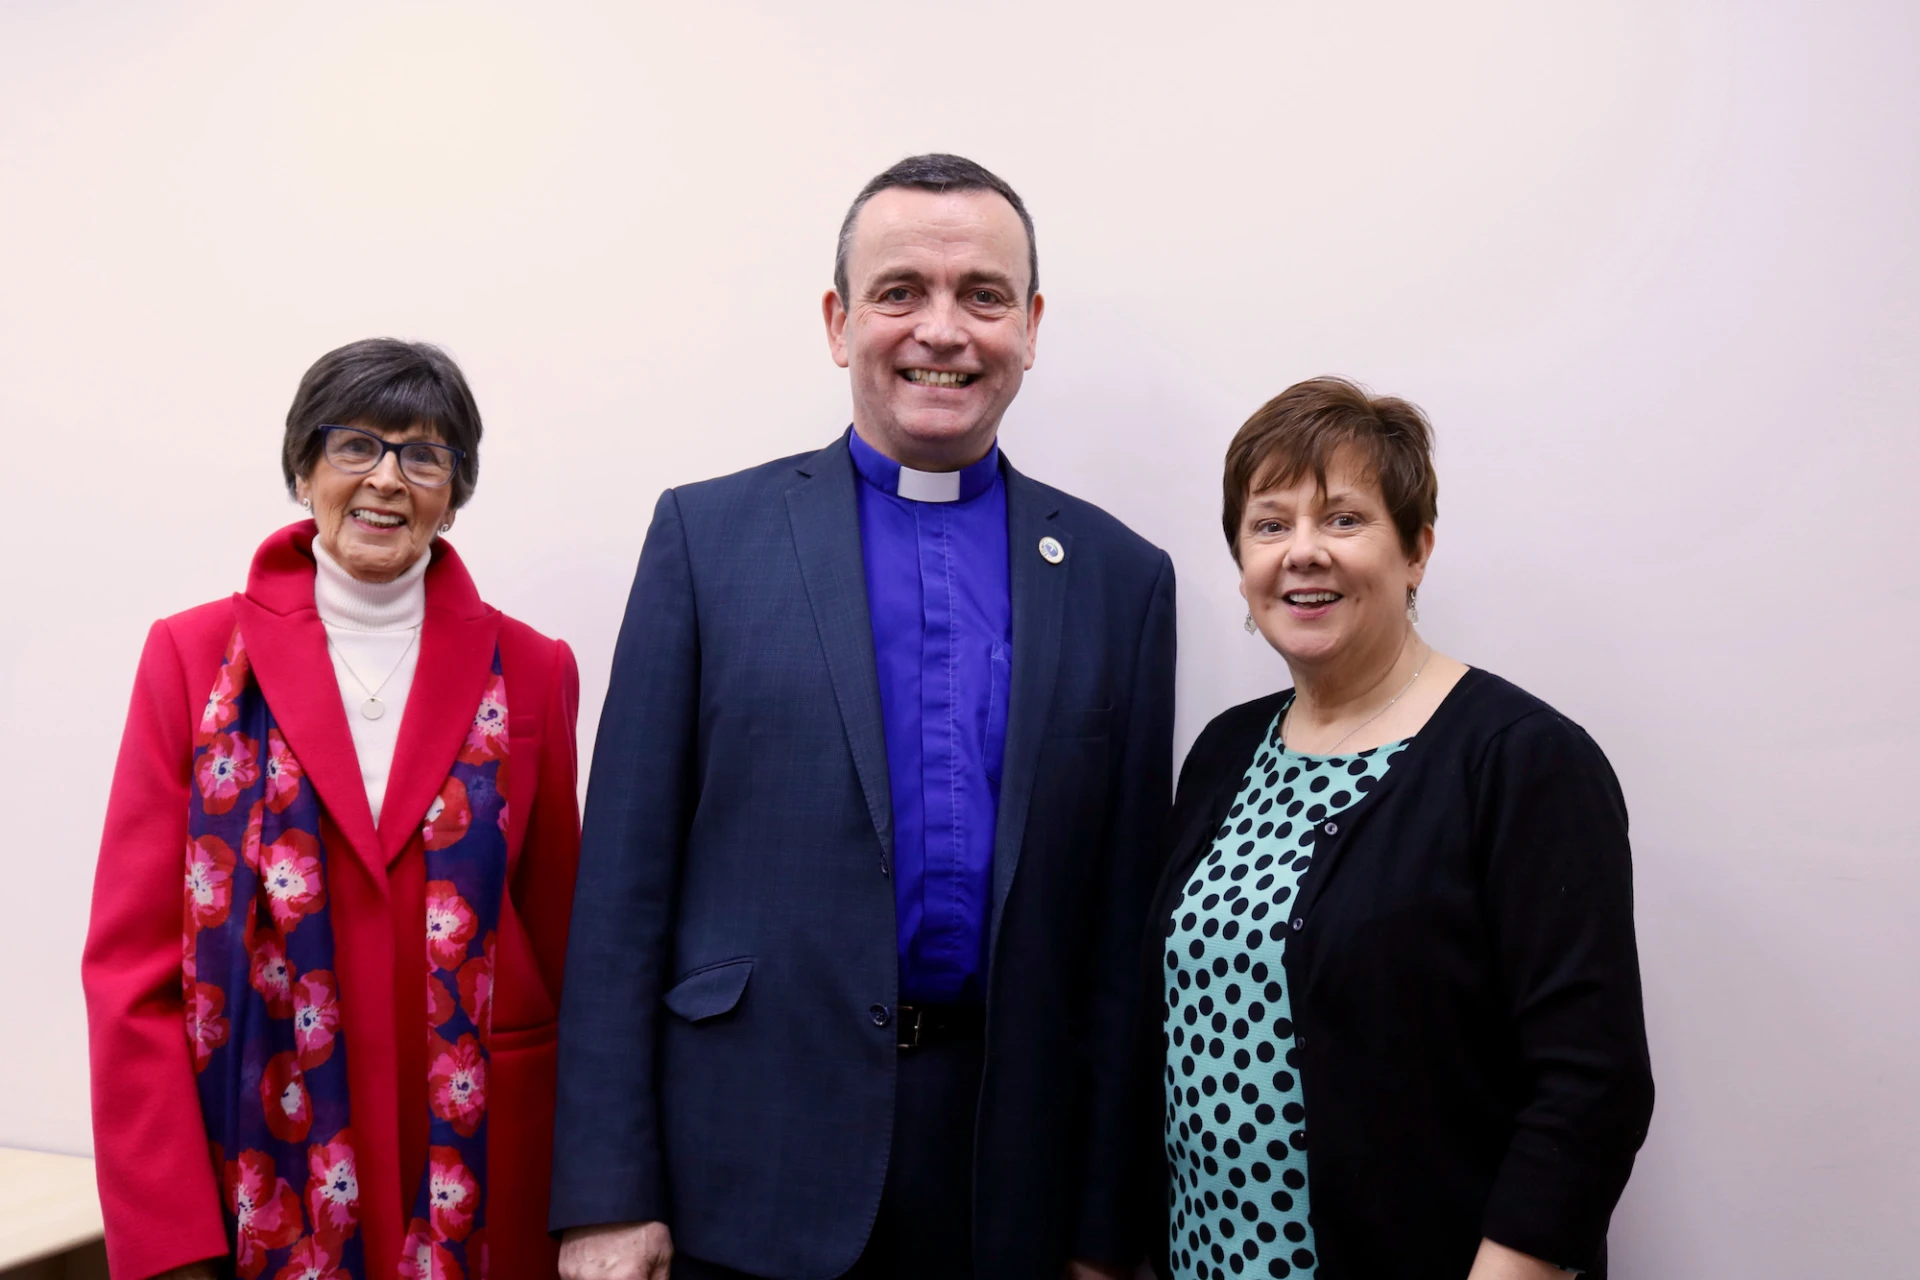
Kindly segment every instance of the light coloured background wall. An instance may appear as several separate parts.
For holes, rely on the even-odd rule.
[[[957,149],[1007,175],[1037,215],[1048,307],[1039,362],[1003,433],[1021,467],[1103,504],[1174,554],[1181,574],[1181,747],[1215,711],[1283,681],[1279,661],[1244,633],[1215,506],[1223,443],[1253,407],[1298,377],[1337,370],[1424,404],[1439,428],[1443,519],[1422,612],[1441,647],[1524,683],[1588,726],[1618,766],[1634,815],[1646,1001],[1660,1094],[1652,1136],[1615,1223],[1622,1277],[1910,1276],[1920,1175],[1920,890],[1912,771],[1920,755],[1920,590],[1913,511],[1920,360],[1920,12],[1911,4],[1628,0],[1575,7],[1515,0],[924,5],[847,0],[831,5],[0,5],[0,679],[11,722],[0,743],[7,924],[0,932],[0,1143],[89,1149],[79,957],[99,821],[135,658],[150,619],[238,588],[254,544],[296,514],[277,486],[278,427],[300,372],[326,348],[375,333],[445,342],[469,370],[488,423],[483,482],[455,537],[491,601],[577,646],[589,746],[628,579],[658,490],[827,442],[849,414],[817,320],[838,216],[864,178],[907,152]]]

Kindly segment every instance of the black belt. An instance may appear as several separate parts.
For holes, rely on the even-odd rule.
[[[911,1005],[902,1003],[897,1006],[895,1019],[897,1048],[904,1053],[935,1041],[983,1039],[985,1030],[985,1011],[983,1005]]]

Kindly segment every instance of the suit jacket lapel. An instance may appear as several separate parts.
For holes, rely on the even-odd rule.
[[[314,527],[309,522],[282,530],[259,548],[250,575],[247,593],[236,598],[236,611],[254,672],[274,718],[329,817],[365,867],[375,885],[386,888],[385,869],[323,628],[313,603],[313,563],[308,552]]]
[[[420,652],[390,772],[378,833],[385,865],[391,866],[401,855],[442,786],[472,725],[489,677],[499,629],[500,614],[482,604],[460,559],[448,543],[438,542],[426,579],[427,604],[420,642]],[[506,693],[510,711],[515,691],[509,687]]]
[[[1074,565],[1071,535],[1057,524],[1058,510],[1041,487],[1006,464],[1013,646],[1009,715],[994,845],[992,935],[996,939],[1003,907],[1018,865],[1038,760],[1048,721],[1060,652],[1067,587]],[[1041,539],[1051,536],[1066,551],[1059,563],[1051,563],[1038,552]]]
[[[854,470],[844,438],[803,462],[799,470],[805,479],[786,493],[791,527],[802,576],[856,768],[885,861],[891,865],[893,842],[887,761],[877,673],[865,585]]]

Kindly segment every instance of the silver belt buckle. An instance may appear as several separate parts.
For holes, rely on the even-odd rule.
[[[896,1038],[898,1050],[902,1052],[912,1051],[920,1047],[924,1020],[924,1010],[917,1007],[910,1007],[911,1015],[909,1031],[909,1019],[904,1016],[900,1018],[899,1033]]]

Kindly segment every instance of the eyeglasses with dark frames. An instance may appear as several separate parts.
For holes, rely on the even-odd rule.
[[[448,445],[424,441],[390,442],[367,430],[346,425],[326,424],[318,427],[323,439],[323,455],[329,464],[346,474],[361,475],[375,470],[389,453],[397,454],[400,472],[408,482],[428,488],[442,487],[450,482],[466,452]]]

